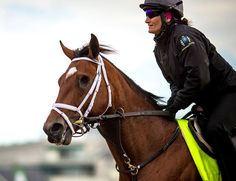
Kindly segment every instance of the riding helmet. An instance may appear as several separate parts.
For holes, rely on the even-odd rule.
[[[149,8],[158,9],[162,9],[167,11],[169,10],[173,10],[181,17],[183,17],[183,1],[177,0],[145,0],[143,4],[140,4],[140,9],[141,7],[144,11]]]

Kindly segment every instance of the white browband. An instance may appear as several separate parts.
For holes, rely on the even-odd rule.
[[[96,75],[90,89],[85,97],[78,107],[62,103],[54,103],[52,107],[53,111],[54,110],[61,115],[68,125],[72,132],[72,135],[76,134],[76,132],[73,126],[73,123],[71,122],[66,114],[59,109],[65,109],[79,113],[81,118],[79,119],[82,120],[87,117],[88,117],[88,115],[92,109],[98,92],[99,90],[102,78],[103,77],[106,84],[108,95],[108,102],[107,106],[105,110],[100,116],[104,114],[108,109],[108,108],[112,106],[112,95],[111,90],[108,79],[107,74],[103,60],[101,56],[99,54],[98,56],[98,60],[94,60],[87,57],[82,57],[76,58],[72,60],[73,62],[82,60],[86,60],[93,63],[97,64],[97,68]],[[83,114],[81,110],[86,102],[89,98],[91,96],[92,96],[91,100],[85,112]]]

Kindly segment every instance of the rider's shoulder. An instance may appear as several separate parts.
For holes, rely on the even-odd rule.
[[[174,36],[177,37],[181,37],[182,35],[186,35],[191,37],[198,36],[202,34],[199,30],[191,26],[182,24],[176,24],[174,28]]]
[[[182,51],[189,47],[197,42],[201,42],[203,37],[205,37],[202,32],[195,28],[188,25],[180,24],[179,24],[175,25],[175,26],[173,35],[175,44],[176,45],[179,47],[180,47],[181,51]]]
[[[175,33],[194,33],[192,32],[198,33],[202,33],[200,31],[192,26],[183,24],[176,24],[175,23],[174,28]]]

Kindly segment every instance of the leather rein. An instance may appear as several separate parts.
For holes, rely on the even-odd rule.
[[[118,144],[119,145],[115,144],[118,149],[121,153],[122,154],[124,163],[126,168],[124,169],[119,168],[117,164],[116,165],[116,170],[121,173],[128,174],[130,174],[132,178],[132,181],[136,181],[139,170],[143,168],[158,157],[169,148],[169,147],[176,139],[179,134],[180,130],[178,126],[176,128],[169,139],[168,139],[167,143],[160,148],[152,155],[146,160],[141,163],[137,165],[133,165],[131,160],[129,156],[127,154],[123,146],[122,142],[120,126],[121,124],[121,120],[129,117],[148,116],[164,116],[168,117],[169,113],[165,111],[159,110],[148,111],[136,112],[124,112],[122,108],[115,114],[111,114],[93,117],[90,117],[86,118],[84,122],[87,124],[91,124],[92,125],[96,123],[100,123],[102,121],[111,121],[109,120],[119,121],[118,134]],[[102,136],[108,141],[109,141],[113,143],[113,141],[108,139],[108,136],[100,129],[100,125],[96,126]],[[94,126],[89,126],[92,127]]]

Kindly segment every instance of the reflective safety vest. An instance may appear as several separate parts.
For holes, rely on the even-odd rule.
[[[192,157],[194,161],[198,171],[203,181],[222,181],[221,173],[220,172],[217,163],[217,161],[202,150],[197,143],[194,138],[189,128],[188,124],[188,120],[179,119],[177,121],[181,130],[183,136],[188,147]]]

